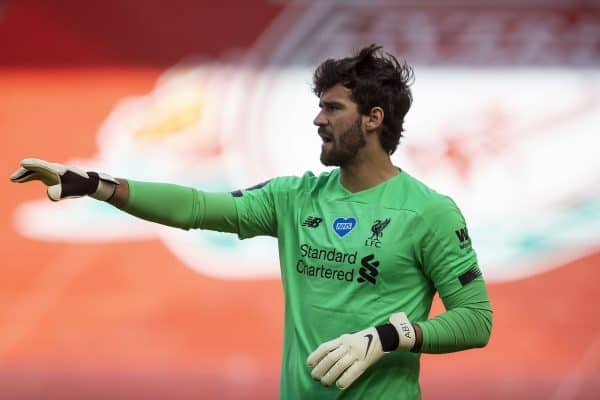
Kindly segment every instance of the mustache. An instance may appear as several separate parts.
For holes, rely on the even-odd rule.
[[[330,134],[330,132],[324,127],[319,127],[318,130],[318,134]]]

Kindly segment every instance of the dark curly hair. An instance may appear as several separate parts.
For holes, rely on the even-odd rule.
[[[410,87],[414,80],[414,74],[410,65],[405,60],[402,64],[392,55],[382,51],[382,46],[372,44],[355,53],[354,57],[349,57],[338,59],[329,59],[321,63],[314,72],[313,81],[313,91],[319,97],[327,90],[339,83],[351,90],[351,99],[357,103],[358,112],[364,115],[368,115],[373,107],[378,106],[384,110],[383,128],[380,137],[381,146],[390,154],[394,153],[402,136],[404,119],[412,103],[412,95]]]

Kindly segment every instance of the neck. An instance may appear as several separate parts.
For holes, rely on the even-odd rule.
[[[399,172],[398,168],[393,165],[389,156],[385,155],[385,157],[381,157],[360,159],[356,159],[340,168],[340,182],[349,192],[357,192],[371,188],[397,175]]]

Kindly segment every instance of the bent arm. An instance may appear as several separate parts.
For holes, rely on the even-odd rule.
[[[150,221],[187,230],[198,228],[234,233],[238,233],[238,217],[234,201],[230,193],[212,193],[199,191],[192,188],[172,184],[143,182],[119,179],[119,183],[116,187],[115,193],[109,201],[113,205],[134,216]]]
[[[486,287],[483,278],[479,277],[452,294],[441,298],[447,311],[430,320],[416,323],[417,327],[417,339],[421,336],[420,344],[418,339],[413,351],[436,354],[454,352],[473,348],[484,347],[488,342],[491,334],[492,324],[492,312]]]

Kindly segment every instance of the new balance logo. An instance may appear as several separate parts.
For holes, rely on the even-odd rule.
[[[374,285],[376,284],[376,278],[378,274],[378,270],[377,269],[380,263],[376,260],[374,260],[375,255],[371,254],[361,259],[361,263],[362,267],[359,270],[359,276],[357,280],[359,282],[368,282]]]
[[[306,218],[306,219],[302,224],[302,226],[313,228],[317,228],[322,221],[323,221],[323,219],[319,217],[310,216]]]

